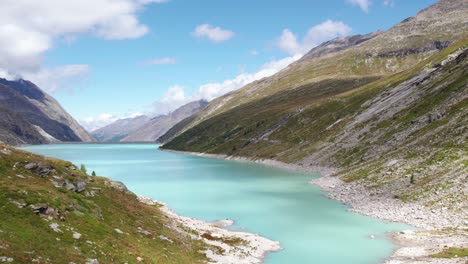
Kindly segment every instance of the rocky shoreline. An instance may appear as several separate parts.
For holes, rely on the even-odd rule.
[[[416,203],[412,204],[403,202],[388,196],[375,190],[370,190],[356,183],[346,183],[337,177],[332,176],[339,171],[334,168],[314,166],[307,166],[285,163],[273,160],[254,160],[244,157],[236,157],[224,155],[177,151],[162,149],[164,151],[210,158],[252,162],[289,170],[312,173],[319,173],[322,177],[311,181],[310,183],[318,186],[327,192],[327,197],[351,206],[349,211],[388,221],[404,223],[415,227],[419,230],[410,230],[390,234],[391,239],[398,247],[394,254],[383,263],[388,264],[421,263],[468,263],[468,257],[460,258],[436,258],[430,257],[450,247],[468,248],[468,219],[453,215],[442,209],[435,210]]]
[[[255,264],[262,263],[264,258],[267,253],[281,250],[279,242],[272,241],[257,234],[228,230],[223,228],[233,225],[234,221],[226,219],[214,222],[207,222],[192,218],[178,215],[165,204],[146,197],[138,196],[138,200],[143,203],[149,205],[160,205],[160,210],[173,221],[172,227],[179,232],[191,236],[192,239],[202,240],[213,248],[205,251],[207,257],[211,260],[210,263],[223,264]]]

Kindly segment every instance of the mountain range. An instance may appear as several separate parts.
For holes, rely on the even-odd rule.
[[[122,119],[116,121],[106,126],[93,131],[92,133],[99,141],[106,142],[154,142],[162,135],[168,131],[174,125],[203,108],[208,102],[204,100],[198,100],[184,105],[169,114],[161,115],[151,118],[144,115],[132,118]]]
[[[0,78],[0,141],[11,145],[28,144],[39,144],[63,142],[92,142],[96,141],[94,137],[87,132],[79,123],[65,111],[57,101],[31,82],[21,79],[13,81]]]

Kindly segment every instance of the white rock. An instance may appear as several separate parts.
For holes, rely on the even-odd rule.
[[[60,227],[59,224],[55,223],[52,223],[48,226],[52,229],[53,229],[54,232],[58,232],[63,233],[59,228]]]
[[[80,239],[82,235],[80,233],[76,232],[73,233],[73,238],[76,239]]]

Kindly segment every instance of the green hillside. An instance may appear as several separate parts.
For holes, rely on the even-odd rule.
[[[122,186],[111,182],[105,178],[88,176],[69,162],[39,156],[0,145],[0,256],[15,263],[94,263],[95,258],[101,263],[193,263],[206,262],[206,256],[199,251],[206,249],[206,245],[199,240],[195,240],[174,230],[172,221],[159,210],[157,206],[150,206],[139,202],[134,194],[121,190]]]

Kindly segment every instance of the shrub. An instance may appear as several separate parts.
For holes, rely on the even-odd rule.
[[[84,164],[81,164],[80,169],[82,172],[86,174],[87,172],[87,170]]]

